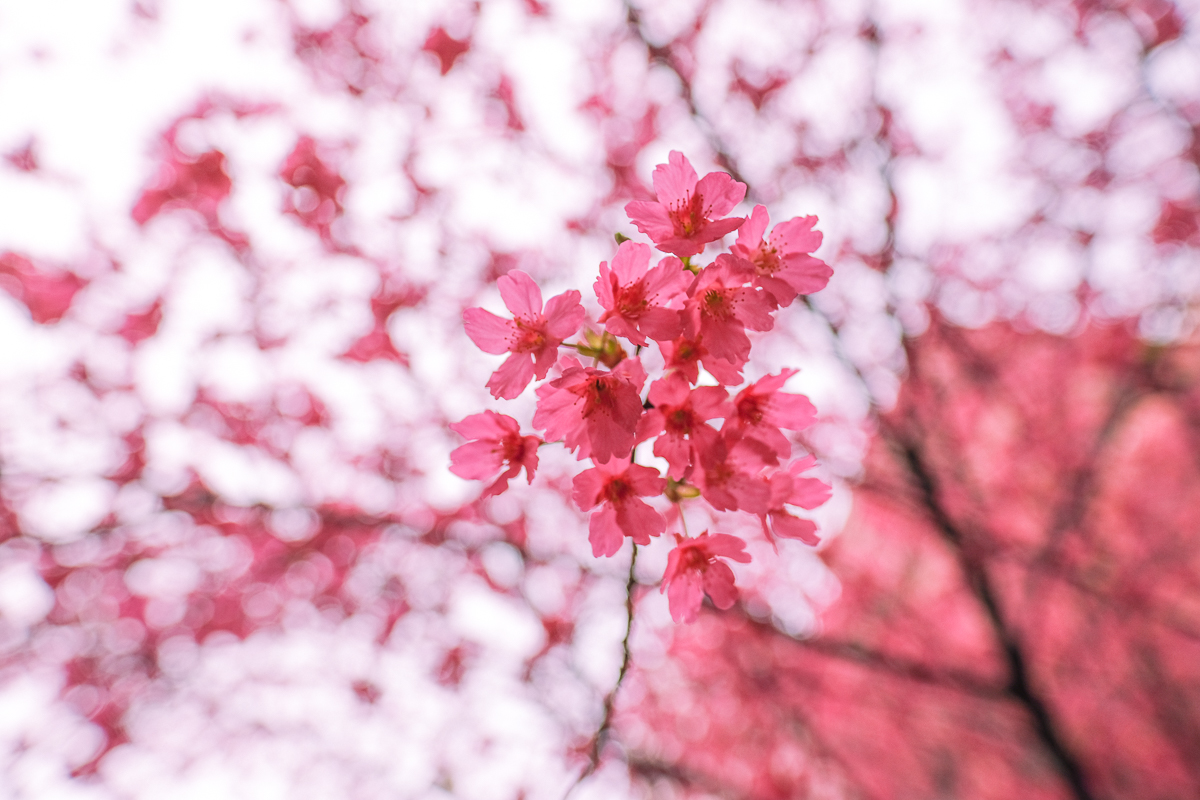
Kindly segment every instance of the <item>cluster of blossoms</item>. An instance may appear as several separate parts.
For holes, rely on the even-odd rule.
[[[747,218],[725,217],[745,196],[746,187],[722,172],[699,178],[683,154],[674,151],[652,174],[657,202],[630,202],[625,209],[631,220],[666,256],[651,268],[651,247],[625,238],[610,263],[602,261],[594,290],[603,312],[594,328],[589,322],[578,291],[567,291],[544,303],[540,289],[526,273],[512,270],[497,283],[511,320],[474,307],[464,312],[466,334],[485,352],[508,357],[487,383],[494,398],[515,399],[535,379],[554,378],[538,387],[533,426],[545,436],[523,435],[516,419],[487,410],[450,427],[471,441],[452,453],[452,472],[467,479],[492,480],[483,496],[502,493],[523,468],[531,482],[538,464],[538,446],[559,440],[581,460],[590,458],[594,465],[574,478],[573,501],[590,514],[589,537],[595,556],[614,556],[627,536],[640,545],[667,531],[669,518],[680,525],[661,585],[676,621],[694,621],[706,593],[718,608],[727,609],[737,600],[733,572],[722,559],[749,562],[744,540],[726,533],[687,535],[682,504],[701,499],[718,512],[737,511],[757,515],[767,539],[789,538],[817,544],[815,523],[791,513],[789,505],[811,510],[829,499],[830,486],[802,474],[816,465],[812,455],[793,458],[793,445],[781,429],[800,431],[813,422],[817,411],[805,396],[782,391],[795,369],[760,378],[730,397],[730,387],[741,386],[752,345],[746,330],[769,331],[775,310],[827,285],[832,269],[811,254],[823,240],[812,215],[778,224],[765,239],[770,217],[761,205]],[[736,244],[705,267],[692,262],[706,246],[737,230]],[[639,354],[653,340],[662,355],[662,375],[650,383]],[[649,440],[666,471],[633,462],[636,445]],[[666,516],[642,498],[664,496],[673,504]],[[559,359],[561,349],[575,352]]]

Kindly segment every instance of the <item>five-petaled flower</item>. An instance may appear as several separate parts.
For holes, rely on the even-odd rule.
[[[533,435],[521,436],[519,423],[511,417],[491,411],[485,411],[448,426],[455,432],[472,441],[454,450],[451,455],[451,471],[463,479],[486,480],[496,475],[497,470],[505,469],[483,492],[483,497],[501,493],[507,489],[509,480],[517,476],[522,467],[526,469],[527,479],[531,483],[538,465],[538,450],[541,440]]]
[[[727,418],[722,431],[736,431],[744,437],[763,443],[781,459],[785,459],[791,455],[791,445],[780,429],[802,430],[812,424],[816,416],[816,409],[807,397],[780,391],[789,378],[799,371],[794,369],[784,369],[777,375],[768,375],[740,391],[733,401],[734,413]]]
[[[686,272],[678,258],[666,257],[653,269],[648,269],[650,250],[648,245],[627,241],[620,244],[610,268],[606,261],[600,264],[600,276],[594,285],[597,297],[605,312],[601,318],[610,334],[622,337],[639,346],[647,346],[647,337],[657,341],[672,340],[680,334],[682,326],[680,311],[671,307],[675,300],[681,301],[693,276]]]
[[[832,275],[832,269],[824,262],[810,255],[821,245],[823,234],[812,229],[818,220],[815,216],[798,217],[776,225],[765,242],[763,238],[769,219],[767,209],[759,204],[753,210],[751,216],[739,230],[737,240],[731,249],[734,255],[752,264],[754,268],[753,286],[761,288],[771,296],[777,305],[788,306],[798,294],[811,294],[824,288]]]
[[[677,370],[650,385],[649,400],[652,406],[640,420],[637,432],[638,442],[657,437],[653,449],[654,454],[667,460],[669,466],[668,475],[677,481],[683,478],[689,466],[697,460],[694,454],[711,450],[719,437],[718,430],[707,424],[708,420],[726,416],[730,408],[727,391],[721,387],[706,386],[691,388],[686,378]]]
[[[716,607],[723,610],[732,607],[737,598],[733,572],[728,565],[717,558],[726,558],[746,564],[752,559],[745,551],[745,543],[737,537],[720,533],[711,535],[706,531],[696,538],[677,537],[677,546],[669,555],[660,590],[667,593],[671,617],[677,622],[693,622],[697,617],[705,592]]]
[[[636,544],[649,545],[651,536],[657,536],[665,530],[666,522],[662,515],[639,497],[661,495],[666,487],[666,482],[655,469],[630,463],[623,459],[612,459],[605,464],[600,464],[577,475],[573,483],[573,499],[581,510],[587,511],[602,503],[604,508],[592,513],[589,521],[590,541],[595,556],[612,556],[618,551],[625,536],[629,536]]]
[[[652,239],[660,250],[683,258],[701,253],[707,243],[720,239],[740,226],[745,218],[721,218],[743,200],[747,185],[735,181],[727,173],[710,173],[698,181],[696,172],[688,160],[679,151],[670,151],[668,164],[657,165],[652,178],[658,202],[632,201],[624,209],[638,229]]]
[[[581,460],[590,456],[598,463],[604,463],[613,458],[627,458],[631,453],[638,420],[644,411],[640,394],[647,376],[638,358],[626,358],[610,371],[584,367],[574,357],[564,357],[560,362],[563,372],[561,377],[536,389],[539,399],[533,421],[535,428],[545,429],[548,441],[563,440],[569,450],[578,450],[577,457]]]
[[[777,470],[768,480],[770,490],[767,512],[759,514],[764,534],[773,542],[775,537],[798,539],[809,545],[816,546],[820,540],[816,533],[816,525],[810,520],[798,517],[787,510],[786,505],[795,505],[808,510],[814,509],[826,502],[831,495],[831,487],[818,479],[800,475],[817,464],[815,458],[809,455],[792,462],[786,469]]]
[[[463,314],[466,333],[482,351],[493,354],[512,353],[492,376],[487,385],[494,397],[508,399],[516,398],[534,378],[543,379],[556,359],[558,348],[566,338],[576,333],[587,315],[580,303],[581,295],[577,290],[570,290],[554,297],[543,307],[542,294],[536,283],[524,272],[514,270],[498,279],[497,286],[508,310],[513,313],[515,319],[507,320],[481,308],[469,308]]]

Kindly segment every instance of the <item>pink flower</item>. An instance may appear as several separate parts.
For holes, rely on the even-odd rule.
[[[703,337],[698,335],[682,336],[671,342],[659,342],[659,348],[663,356],[666,370],[676,370],[693,384],[698,381],[700,364],[720,383],[726,385],[739,385],[742,381],[741,366],[715,357],[704,344]]]
[[[769,478],[770,494],[767,513],[760,514],[764,534],[773,541],[775,537],[798,539],[814,547],[820,540],[816,533],[816,525],[811,520],[795,517],[785,507],[786,503],[810,510],[816,508],[826,502],[831,495],[831,487],[818,479],[801,477],[801,473],[815,466],[817,461],[810,455],[795,461],[785,470],[779,470]],[[771,524],[768,528],[768,517]]]
[[[668,164],[657,165],[652,177],[658,202],[634,201],[627,204],[624,211],[641,232],[649,236],[660,250],[682,257],[700,254],[707,243],[717,240],[736,229],[744,222],[743,218],[717,219],[733,209],[745,196],[746,186],[725,173],[710,173],[700,180],[688,160],[679,151],[670,151]]]
[[[543,379],[556,358],[559,345],[578,330],[585,317],[580,291],[570,290],[554,297],[546,304],[544,312],[541,290],[525,272],[514,270],[498,279],[497,285],[506,306],[515,319],[507,320],[481,308],[471,308],[464,311],[464,325],[467,334],[480,349],[491,354],[512,353],[491,377],[487,385],[494,397],[508,399],[516,398],[534,378]]]
[[[625,358],[610,372],[584,367],[574,357],[564,357],[559,364],[564,367],[562,376],[536,389],[539,399],[533,422],[535,427],[545,430],[548,441],[562,439],[569,450],[578,449],[577,457],[581,460],[590,456],[598,463],[606,463],[612,458],[626,458],[630,454],[638,421],[643,411],[640,394],[646,379],[646,374],[638,358]]]
[[[708,448],[697,453],[699,462],[690,479],[700,490],[706,501],[718,511],[732,511],[741,510],[757,514],[766,513],[770,494],[769,485],[761,476],[762,470],[770,463],[774,463],[773,454],[762,444],[754,440],[741,438],[736,434],[723,434]]]
[[[505,471],[483,491],[482,498],[506,491],[510,479],[516,477],[522,467],[526,469],[527,479],[531,482],[538,464],[538,450],[541,440],[534,435],[521,437],[519,423],[511,417],[491,411],[486,411],[450,425],[450,429],[469,439],[477,440],[461,446],[451,453],[451,472],[467,480],[487,480],[506,467]]]
[[[794,369],[784,369],[777,375],[769,375],[743,389],[734,400],[735,413],[726,419],[723,430],[737,431],[745,437],[757,440],[768,446],[780,458],[787,458],[791,452],[791,444],[779,429],[802,430],[812,424],[816,416],[816,409],[806,396],[779,391],[790,377],[799,371]]]
[[[673,301],[682,299],[692,276],[684,270],[680,261],[672,257],[665,258],[652,270],[647,271],[651,251],[647,245],[626,241],[619,246],[610,269],[606,261],[600,264],[600,276],[594,286],[597,297],[605,312],[601,319],[609,333],[625,338],[638,346],[646,346],[648,337],[657,341],[673,339],[679,335],[681,328],[680,311],[669,308]]]
[[[685,335],[694,335],[697,331],[703,337],[708,351],[717,358],[731,363],[739,368],[747,361],[752,346],[744,329],[767,331],[773,327],[772,312],[774,308],[768,296],[757,290],[743,286],[748,277],[739,265],[746,263],[724,253],[700,273],[693,288],[686,308],[687,320]]]
[[[650,544],[650,536],[657,536],[665,530],[666,522],[662,515],[638,497],[660,495],[666,487],[666,481],[661,478],[657,470],[614,458],[606,463],[584,471],[574,478],[573,499],[580,509],[586,511],[603,502],[605,507],[592,514],[589,521],[590,540],[594,556],[612,556],[619,550],[624,536],[628,536],[637,544]]]
[[[674,372],[650,385],[649,398],[652,407],[642,418],[638,425],[637,440],[642,441],[657,436],[653,449],[654,454],[667,460],[669,465],[668,475],[675,480],[682,480],[688,468],[696,459],[694,453],[711,449],[719,435],[715,428],[707,424],[708,420],[725,416],[731,408],[728,402],[728,392],[720,387],[700,387],[693,390],[684,376],[678,372]]]
[[[750,218],[740,230],[736,244],[731,249],[733,254],[753,264],[755,271],[754,285],[767,291],[780,306],[788,306],[798,294],[810,294],[825,288],[833,270],[822,261],[810,255],[822,242],[822,234],[812,229],[818,220],[815,216],[797,217],[776,226],[765,243],[763,238],[769,219],[767,209],[760,204],[754,208]]]
[[[732,607],[737,598],[733,572],[727,564],[717,559],[723,557],[746,564],[752,559],[745,551],[745,543],[737,537],[726,534],[709,535],[706,531],[698,537],[690,540],[677,536],[677,546],[670,554],[660,590],[667,592],[671,616],[677,622],[691,623],[697,619],[704,593],[708,594],[717,608],[724,610]]]

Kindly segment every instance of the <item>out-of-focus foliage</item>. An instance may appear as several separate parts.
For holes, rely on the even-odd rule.
[[[578,797],[703,793],[739,797],[1180,797],[1197,793],[1195,574],[1192,336],[1200,228],[1200,64],[1193,2],[861,2],[488,0],[484,2],[65,2],[0,3],[0,556],[0,795],[50,797],[560,797],[582,773]],[[834,281],[757,343],[759,376],[793,363],[822,416],[803,438],[839,484],[821,526],[835,530],[854,497],[848,529],[820,556],[794,542],[738,571],[744,605],[675,631],[657,587],[633,585],[632,672],[613,700],[625,635],[627,565],[592,560],[583,518],[568,501],[574,462],[546,455],[534,485],[485,502],[446,470],[456,440],[445,425],[486,406],[491,359],[474,351],[460,327],[464,307],[500,308],[494,280],[519,267],[552,294],[591,285],[616,231],[635,236],[620,208],[650,198],[649,171],[675,148],[742,181],[778,217],[819,214]],[[668,547],[639,554],[637,581],[657,581]]]
[[[631,727],[639,731],[639,770],[680,775],[689,785],[734,796],[791,797],[834,787],[852,797],[1183,797],[1200,788],[1200,714],[1195,691],[1200,682],[1200,540],[1193,534],[1200,482],[1197,460],[1197,363],[1194,345],[1148,347],[1120,327],[1094,327],[1074,338],[1016,332],[1003,323],[968,332],[939,320],[908,347],[909,373],[896,408],[882,418],[850,523],[826,559],[841,581],[842,596],[825,617],[822,636],[794,641],[745,616],[712,614],[697,630],[676,633],[674,671],[647,672]]]

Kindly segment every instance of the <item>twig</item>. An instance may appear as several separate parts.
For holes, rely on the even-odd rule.
[[[622,645],[623,656],[621,665],[616,682],[604,699],[602,720],[591,740],[588,755],[589,762],[581,774],[565,793],[563,800],[567,799],[578,786],[599,768],[602,748],[610,737],[613,711],[617,694],[622,685],[631,661],[630,641],[635,610],[634,605],[634,591],[636,584],[635,569],[638,552],[638,545],[634,543],[626,586],[626,627]]]

